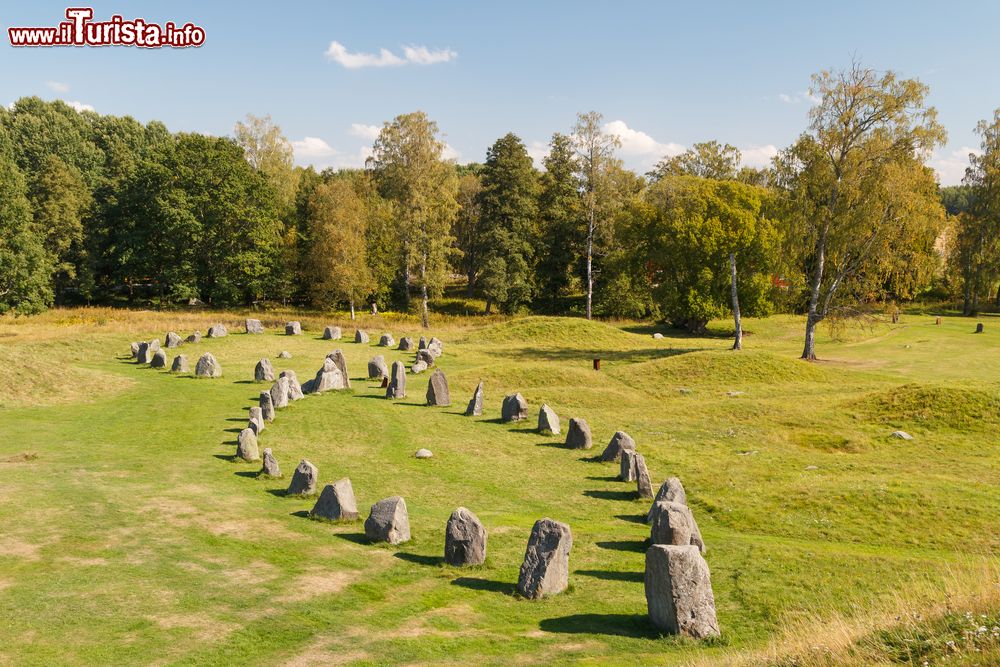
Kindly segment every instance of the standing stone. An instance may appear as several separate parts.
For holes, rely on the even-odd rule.
[[[391,334],[387,333],[383,333],[378,344],[381,347],[392,347],[396,345],[396,342]]]
[[[295,495],[306,496],[315,494],[318,477],[318,468],[306,459],[301,460],[294,473],[289,486],[286,491],[286,495],[295,496]]]
[[[431,337],[431,338],[428,342],[428,348],[434,347],[438,349],[438,353],[436,356],[440,356],[443,352],[443,342],[439,339],[435,337]]]
[[[334,362],[340,370],[343,377],[346,388],[350,388],[350,381],[347,369],[346,359],[343,353],[339,348],[333,352],[327,355],[327,358],[333,360]]]
[[[171,372],[178,372],[185,373],[189,372],[189,367],[186,355],[177,355],[173,360],[171,367]]]
[[[590,449],[592,446],[592,438],[590,429],[585,419],[581,418],[571,418],[569,424],[565,444],[566,448],[577,449]]]
[[[202,336],[201,331],[195,331],[185,339],[185,342],[192,343],[196,344],[201,342]]]
[[[544,403],[539,410],[537,429],[539,433],[557,435],[561,433],[561,427],[559,417],[551,407]]]
[[[254,376],[256,382],[269,381],[273,382],[275,378],[273,367],[268,358],[263,358],[256,364]]]
[[[720,632],[717,618],[708,565],[695,546],[652,545],[647,552],[645,567],[645,591],[649,616],[653,625],[664,633],[685,635],[697,639],[719,636]]]
[[[177,333],[173,332],[168,332],[165,337],[165,347],[169,349],[171,348],[175,348],[181,345],[182,341],[181,337]]]
[[[653,517],[650,533],[651,544],[669,544],[679,546],[692,545],[698,547],[701,553],[705,553],[706,547],[698,526],[693,514],[688,506],[677,502],[669,501],[661,501],[653,504],[652,513]]]
[[[270,390],[271,401],[275,409],[287,407],[289,403],[289,382],[287,377],[281,376],[275,381]]]
[[[653,498],[654,496],[648,471],[643,455],[636,453],[634,457],[635,473],[636,475],[637,489],[640,498]]]
[[[426,337],[422,336],[419,338],[418,349],[420,350],[424,350],[427,346],[427,341]]]
[[[160,347],[158,339],[153,340],[148,342],[140,342],[136,358],[138,363],[143,364],[150,364],[153,356]]]
[[[322,338],[325,340],[336,340],[342,338],[342,332],[340,327],[330,326],[326,326],[324,330]]]
[[[414,340],[410,337],[404,337],[400,339],[397,349],[401,351],[413,351],[415,348]]]
[[[425,361],[417,361],[411,366],[411,370],[414,374],[418,374],[423,372],[427,370],[428,366]]]
[[[279,377],[287,378],[288,382],[288,399],[291,401],[299,400],[305,397],[304,396],[302,388],[298,380],[295,371],[291,370],[285,370],[280,373]]]
[[[483,564],[486,558],[487,536],[486,530],[476,515],[464,507],[459,507],[451,515],[446,526],[446,533],[444,557],[446,562],[450,565],[458,567]]]
[[[249,319],[249,318],[245,320],[245,334],[263,334],[264,330],[262,323],[259,319]]]
[[[680,480],[676,477],[671,477],[662,483],[655,496],[650,510],[647,515],[647,523],[652,523],[656,504],[663,501],[674,502],[687,505],[686,493]]]
[[[469,402],[464,416],[481,416],[483,412],[484,388],[484,383],[480,381],[475,390],[472,398]]]
[[[501,421],[504,422],[518,421],[527,419],[528,415],[528,406],[526,401],[520,392],[512,395],[508,395],[503,399],[501,413]]]
[[[138,356],[140,344],[139,342],[131,342],[130,344],[131,358],[137,358]]]
[[[311,393],[320,393],[331,390],[338,390],[346,388],[346,383],[344,377],[336,363],[333,359],[325,358],[323,367],[318,372],[316,376],[311,383]]]
[[[218,362],[210,352],[206,352],[201,356],[196,364],[195,373],[196,377],[205,377],[216,378],[222,376],[222,369]]]
[[[265,476],[272,478],[280,478],[281,476],[280,468],[271,448],[265,448],[263,451],[263,463],[262,468],[259,474]]]
[[[259,460],[259,453],[258,444],[255,432],[252,428],[245,428],[239,434],[237,440],[237,445],[236,456],[248,462]]]
[[[370,342],[368,333],[362,330],[358,329],[355,332],[355,343],[364,343],[366,344]]]
[[[980,334],[984,332],[984,324],[980,322],[981,323],[977,323],[976,329],[975,332],[976,334]]]
[[[439,345],[441,344],[429,343],[425,351],[435,360],[443,354],[443,348]]]
[[[207,334],[207,338],[218,338],[226,336],[228,332],[225,326],[221,323],[217,323],[209,327]]]
[[[367,538],[372,542],[387,542],[392,545],[396,545],[408,541],[410,537],[410,532],[407,509],[404,499],[398,496],[394,496],[380,501],[371,506],[370,513],[364,524]]]
[[[387,387],[386,398],[395,399],[405,397],[406,374],[406,368],[402,361],[394,361],[392,368],[391,379]]]
[[[353,521],[358,519],[359,515],[351,482],[347,477],[325,486],[310,513],[311,518],[323,519],[331,521]]]
[[[448,382],[446,377],[442,370],[438,369],[430,376],[426,393],[427,406],[450,406],[450,392]]]
[[[277,355],[277,358],[282,359],[291,359],[292,357],[291,353],[287,351],[283,350]]]
[[[627,482],[636,481],[636,460],[637,452],[630,450],[623,450],[621,454],[619,480]]]
[[[418,350],[416,357],[416,361],[418,362],[422,361],[429,367],[434,365],[435,359],[428,349]]]
[[[149,365],[153,368],[165,368],[167,358],[165,349],[162,348],[155,351],[152,358]]]
[[[627,449],[633,451],[637,449],[634,441],[628,434],[623,431],[616,431],[616,432],[603,452],[600,459],[603,462],[620,461],[622,451]]]
[[[516,590],[527,599],[535,599],[560,593],[568,587],[569,557],[572,546],[572,534],[568,525],[548,518],[543,518],[534,524],[520,571]]]
[[[259,435],[265,428],[265,423],[262,409],[258,406],[254,406],[249,408],[249,422],[248,427],[254,429],[255,435]]]
[[[377,355],[368,362],[368,378],[380,380],[384,377],[388,377],[389,373],[384,356],[382,355]]]
[[[285,331],[286,335],[300,335],[302,331],[300,322],[296,321],[292,321],[285,324]]]
[[[261,391],[259,397],[259,406],[261,409],[264,420],[270,422],[274,421],[275,406],[272,399],[272,395],[270,391]]]

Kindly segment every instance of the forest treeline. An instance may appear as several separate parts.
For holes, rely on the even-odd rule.
[[[364,169],[336,171],[294,167],[291,144],[269,117],[246,116],[230,138],[171,132],[161,123],[75,110],[62,102],[27,97],[0,111],[0,312],[34,313],[55,303],[185,304],[196,300],[216,307],[290,303],[321,307],[415,309],[427,322],[429,300],[460,279],[469,295],[485,299],[487,311],[578,312],[591,315],[658,318],[697,333],[716,316],[746,316],[789,310],[807,314],[804,358],[815,358],[814,328],[828,318],[851,317],[928,294],[960,300],[967,315],[1000,298],[1000,109],[977,126],[982,152],[972,155],[963,185],[941,189],[926,160],[946,138],[921,82],[855,65],[814,75],[812,89],[817,101],[800,136],[764,169],[743,168],[737,148],[710,140],[660,162],[646,175],[627,170],[616,155],[620,144],[596,112],[579,114],[575,125],[553,135],[541,165],[534,165],[522,140],[512,132],[496,140],[481,163],[459,165],[443,158],[445,146],[435,123],[421,112],[400,115],[383,125]]]

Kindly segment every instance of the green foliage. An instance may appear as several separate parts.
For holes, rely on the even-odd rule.
[[[19,169],[11,159],[0,154],[0,314],[12,311],[21,314],[37,313],[52,303],[51,275],[52,267],[51,256],[45,250],[43,237],[33,225],[25,180]]]
[[[317,187],[309,199],[309,224],[311,241],[306,273],[310,276],[310,295],[314,306],[328,307],[344,301],[349,302],[352,313],[372,291],[375,284],[367,261],[367,239],[366,224],[369,216],[364,200],[357,194],[353,185],[346,179],[338,179]]]
[[[686,175],[719,180],[733,180],[737,178],[742,157],[740,152],[736,147],[729,144],[721,144],[713,140],[708,142],[696,143],[690,148],[679,155],[661,160],[648,175],[654,181],[665,177]]]
[[[545,168],[540,180],[541,187],[539,198],[540,241],[536,269],[539,300],[550,306],[570,289],[574,266],[578,264],[583,242],[583,211],[572,140],[569,136],[555,133],[550,141],[548,154],[543,160]]]
[[[54,262],[54,281],[57,291],[73,283],[86,263],[86,252],[84,246],[84,217],[89,211],[91,204],[91,194],[78,170],[69,166],[55,155],[49,155],[43,163],[32,185],[31,199],[37,233],[43,237],[46,250]]]

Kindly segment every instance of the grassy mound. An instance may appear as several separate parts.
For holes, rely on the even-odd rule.
[[[1000,396],[983,390],[934,386],[912,383],[893,389],[876,392],[852,402],[851,406],[859,417],[868,421],[900,428],[948,429],[960,431],[991,429],[1000,425]]]
[[[471,344],[483,343],[516,345],[525,344],[591,349],[618,348],[635,345],[639,337],[607,324],[578,318],[558,317],[528,317],[492,325],[471,333],[464,341]]]

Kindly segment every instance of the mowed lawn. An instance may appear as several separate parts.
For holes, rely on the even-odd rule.
[[[446,344],[439,362],[451,385],[452,407],[426,407],[427,374],[407,376],[407,399],[387,401],[377,383],[365,380],[367,362],[375,353],[412,363],[412,354],[375,347],[380,333],[421,336],[416,321],[364,317],[373,344],[355,344],[348,320],[303,316],[303,336],[283,336],[284,315],[264,317],[265,335],[242,334],[242,315],[146,313],[80,309],[0,322],[0,664],[680,664],[732,660],[778,644],[797,623],[830,617],[844,623],[880,607],[911,604],[906,591],[942,589],[993,560],[1000,544],[1000,318],[985,317],[986,333],[977,336],[969,319],[906,314],[898,325],[851,331],[835,342],[824,328],[815,365],[799,361],[802,318],[785,316],[748,321],[744,352],[731,352],[723,321],[708,336],[652,338],[650,325],[534,317],[503,321],[440,317],[430,331]],[[708,644],[657,635],[647,620],[643,584],[647,501],[636,498],[635,485],[616,481],[617,465],[592,461],[618,428],[633,435],[657,486],[668,476],[680,476],[707,544],[722,639]],[[253,367],[262,356],[308,380],[336,347],[347,355],[353,390],[310,396],[280,411],[259,440],[274,451],[286,479],[258,480],[259,465],[233,461],[236,435],[266,383],[253,383]],[[409,509],[413,540],[397,547],[367,544],[361,522],[331,525],[305,517],[313,501],[283,497],[289,477],[302,457],[317,464],[323,484],[350,477],[363,518],[376,500],[402,494]],[[543,516],[569,523],[573,533],[569,591],[541,602],[519,599],[513,592],[531,524]],[[228,324],[230,336],[181,347],[192,365],[205,350],[217,356],[225,376],[211,381],[138,366],[128,357],[129,341],[206,329],[215,320]],[[445,522],[459,505],[475,511],[490,532],[486,566],[461,570],[442,564]],[[567,450],[560,439],[533,432],[541,403],[552,405],[563,421],[584,416],[595,435],[593,451]],[[529,421],[500,424],[500,400],[517,390],[528,399]],[[462,414],[478,381],[485,381],[485,414],[474,418]],[[994,593],[998,582],[972,576],[969,599]],[[321,341],[322,324],[342,324],[345,340]],[[433,451],[430,461],[412,458],[421,446]],[[913,434],[911,442],[889,437],[898,428]]]

